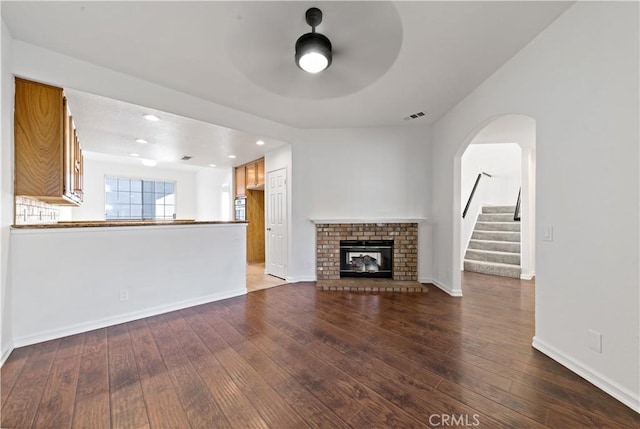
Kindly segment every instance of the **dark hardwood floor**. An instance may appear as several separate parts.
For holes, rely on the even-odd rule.
[[[462,427],[501,428],[640,428],[640,415],[530,347],[534,329],[534,283],[470,273],[464,274],[464,298],[451,298],[433,286],[428,294],[366,294],[316,291],[314,283],[279,286],[234,298],[14,350],[1,371],[1,428],[225,428],[383,428]]]

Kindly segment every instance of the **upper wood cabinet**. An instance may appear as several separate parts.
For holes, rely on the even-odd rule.
[[[240,167],[236,167],[235,172],[235,178],[236,196],[244,196],[246,193],[246,169],[244,165]]]
[[[81,205],[83,198],[83,158],[80,144],[63,90],[59,88],[22,79],[15,78],[15,109],[14,113],[15,151],[15,195],[35,198],[51,204],[66,205]]]
[[[246,165],[246,189],[264,189],[265,180],[264,177],[264,158],[260,159]]]
[[[235,168],[236,196],[245,196],[247,190],[263,190],[265,185],[264,158],[262,158]]]

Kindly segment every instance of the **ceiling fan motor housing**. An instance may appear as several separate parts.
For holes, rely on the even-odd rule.
[[[322,22],[322,11],[317,8],[313,7],[311,8],[310,8],[306,11],[305,16],[307,24],[314,28],[314,32],[316,27]]]

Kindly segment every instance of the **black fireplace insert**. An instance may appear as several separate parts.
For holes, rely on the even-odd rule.
[[[340,277],[357,277],[380,278],[392,278],[393,266],[393,240],[340,240]]]

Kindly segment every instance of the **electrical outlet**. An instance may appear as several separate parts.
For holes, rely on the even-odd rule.
[[[120,291],[120,301],[127,301],[129,298],[129,289],[127,288],[121,288]]]
[[[589,347],[590,349],[599,353],[602,353],[602,334],[596,331],[590,329],[589,331],[588,329],[589,340],[588,338],[589,343]]]

